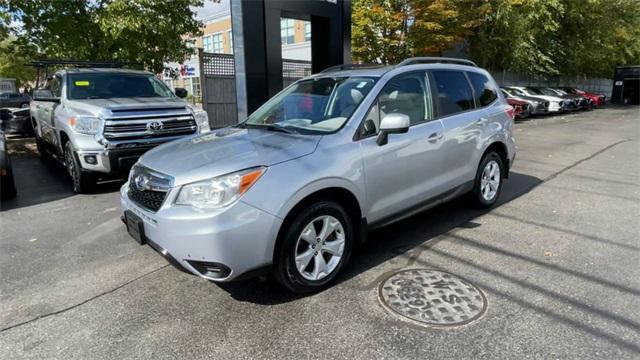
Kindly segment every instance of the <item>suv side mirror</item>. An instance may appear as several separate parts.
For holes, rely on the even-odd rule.
[[[390,113],[383,117],[380,123],[380,129],[379,134],[375,142],[380,146],[387,144],[388,140],[388,134],[395,134],[404,133],[408,132],[410,125],[410,120],[408,116],[404,114],[396,113]]]
[[[54,95],[51,90],[41,89],[34,91],[34,100],[36,101],[55,102],[59,102],[60,98],[54,96]]]
[[[176,87],[174,91],[176,96],[180,98],[186,98],[188,94],[188,91],[184,88]]]

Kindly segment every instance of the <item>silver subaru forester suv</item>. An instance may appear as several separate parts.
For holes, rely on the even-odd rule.
[[[131,236],[142,244],[148,244],[175,264],[209,280],[224,281],[247,277],[269,268],[284,286],[295,292],[317,291],[330,283],[346,265],[355,245],[364,240],[368,229],[382,226],[461,195],[467,195],[476,206],[487,208],[496,203],[515,156],[515,147],[512,135],[513,113],[490,74],[466,60],[439,58],[412,58],[394,66],[361,68],[346,65],[332,68],[294,83],[275,96],[238,125],[164,144],[148,152],[136,163],[121,190],[123,219]]]

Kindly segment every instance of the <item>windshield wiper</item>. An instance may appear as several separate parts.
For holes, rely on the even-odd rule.
[[[236,126],[243,128],[253,128],[264,129],[268,131],[277,131],[286,133],[291,134],[299,134],[299,132],[281,125],[273,124],[249,124],[245,122],[240,124]]]

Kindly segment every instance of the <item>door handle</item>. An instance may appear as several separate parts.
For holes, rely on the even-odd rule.
[[[487,118],[482,117],[480,118],[476,121],[476,124],[484,126],[488,120]]]
[[[430,142],[435,142],[443,138],[443,133],[439,132],[435,132],[431,134],[430,134],[428,138],[426,139]]]

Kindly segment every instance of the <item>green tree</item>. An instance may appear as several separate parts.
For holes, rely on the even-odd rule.
[[[559,0],[490,0],[490,9],[485,20],[475,33],[467,39],[467,48],[471,58],[483,67],[498,70],[510,70],[523,73],[536,74],[559,74],[557,59],[564,56],[563,49],[559,44],[559,34],[561,17],[564,10],[563,3]]]
[[[563,74],[574,76],[578,75],[610,77],[613,73],[615,66],[622,64],[640,64],[640,3],[636,0],[586,0],[582,1],[567,1],[561,23],[560,43],[565,55],[557,61]]]
[[[0,0],[0,11],[10,14],[14,23],[19,24],[14,33],[17,38],[16,42],[24,46],[32,45],[39,49],[36,56],[51,58],[104,61],[139,62],[152,71],[161,71],[164,62],[182,60],[191,53],[184,40],[184,36],[200,34],[201,23],[195,20],[191,6],[202,6],[202,0],[66,0],[45,0],[35,1],[13,0]]]

